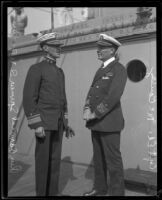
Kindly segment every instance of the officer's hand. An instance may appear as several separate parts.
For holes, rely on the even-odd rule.
[[[65,137],[67,138],[75,136],[75,133],[73,129],[72,129],[69,125],[65,131]]]
[[[91,120],[96,118],[96,117],[95,113],[90,113],[89,115],[89,119],[87,120]]]
[[[83,112],[83,119],[86,120],[86,121],[90,119],[90,116],[91,112],[89,108],[86,108]]]
[[[38,127],[35,131],[35,135],[40,138],[46,137],[45,136],[45,132],[43,127]]]
[[[65,129],[67,129],[68,125],[68,114],[66,114],[68,113],[64,114],[64,120],[63,118],[64,122]]]

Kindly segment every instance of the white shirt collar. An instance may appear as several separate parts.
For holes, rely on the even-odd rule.
[[[46,59],[47,58],[51,60],[55,61],[57,60],[53,58],[49,55],[46,55]]]
[[[103,68],[104,68],[113,61],[115,60],[115,57],[113,57],[107,60],[102,64],[104,64]]]

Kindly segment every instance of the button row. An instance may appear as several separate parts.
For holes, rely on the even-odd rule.
[[[93,96],[90,95],[87,97],[91,98]],[[99,98],[99,96],[94,96],[97,98]]]
[[[98,84],[96,87],[97,88],[99,88]],[[93,86],[90,87],[93,88]]]

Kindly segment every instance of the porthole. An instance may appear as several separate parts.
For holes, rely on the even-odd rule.
[[[146,74],[146,67],[144,63],[142,61],[138,60],[134,60],[130,61],[127,65],[127,74],[129,79],[133,82],[138,82],[144,79],[144,78]]]

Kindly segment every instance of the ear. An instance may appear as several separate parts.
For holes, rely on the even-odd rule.
[[[43,49],[44,51],[48,51],[48,45],[43,45]]]
[[[116,49],[113,47],[111,49],[111,54],[115,54]]]
[[[114,48],[111,48],[111,54],[115,53],[114,52]]]

